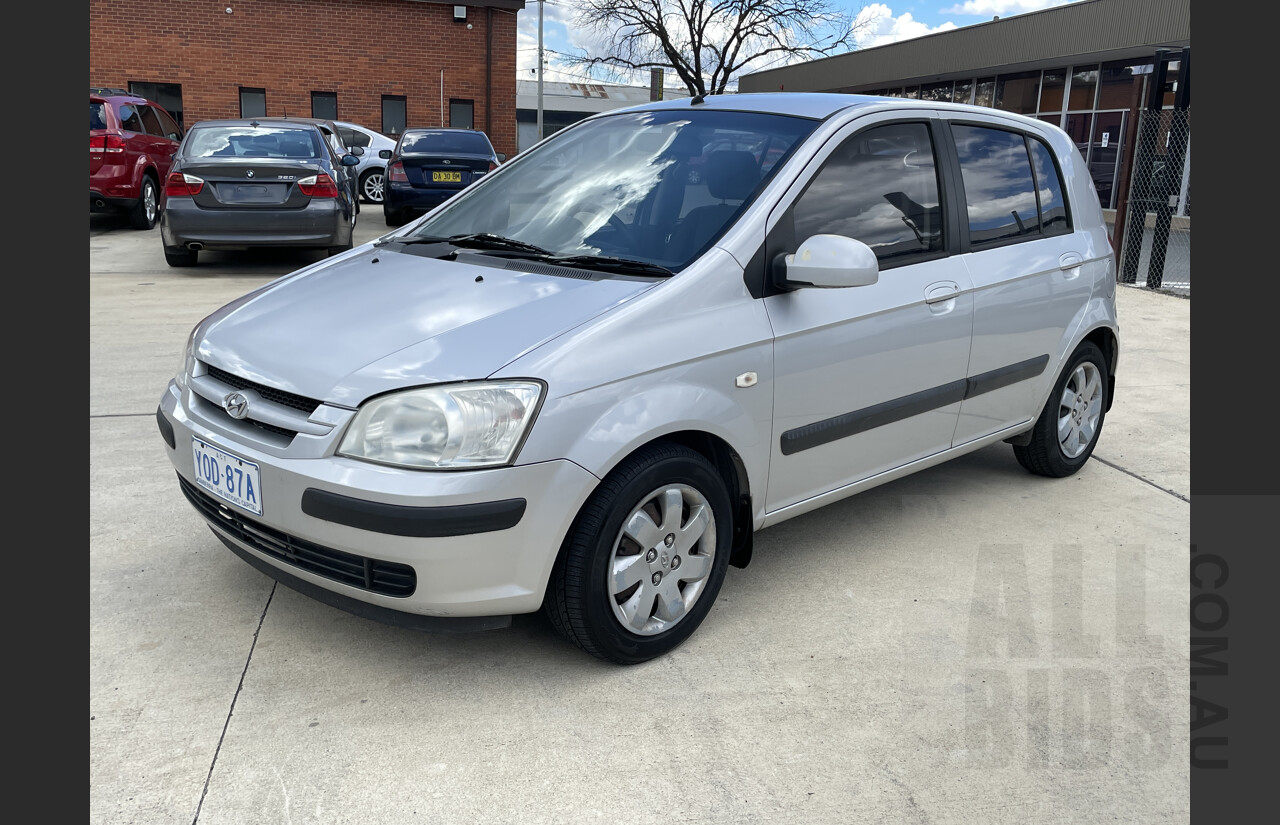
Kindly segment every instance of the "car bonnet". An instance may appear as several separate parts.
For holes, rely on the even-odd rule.
[[[343,406],[355,406],[371,396],[398,389],[444,382],[482,379],[541,344],[655,286],[652,280],[611,278],[583,279],[520,271],[518,261],[509,269],[460,261],[439,260],[370,247],[345,258],[288,276],[223,307],[204,321],[197,347],[198,359],[260,384]]]

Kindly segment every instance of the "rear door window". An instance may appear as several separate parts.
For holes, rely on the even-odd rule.
[[[1040,229],[1035,180],[1025,139],[1020,133],[971,125],[954,125],[952,129],[960,162],[971,241],[975,247],[987,244],[1011,241],[1027,236],[1040,237]]]
[[[120,105],[119,114],[121,123],[123,130],[139,133],[145,132],[141,118],[135,106],[128,104]]]

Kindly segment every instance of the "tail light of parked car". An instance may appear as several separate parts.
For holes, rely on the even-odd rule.
[[[408,183],[408,178],[404,168],[403,163],[399,161],[395,161],[387,168],[387,180],[390,182],[397,182]]]
[[[105,153],[119,153],[124,151],[126,143],[122,136],[110,135],[90,135],[90,154]]]
[[[336,198],[339,194],[336,184],[332,178],[325,172],[320,174],[299,179],[297,185],[304,195],[314,198]]]
[[[166,180],[165,193],[165,198],[194,196],[202,190],[205,181],[197,176],[176,172],[171,172]]]

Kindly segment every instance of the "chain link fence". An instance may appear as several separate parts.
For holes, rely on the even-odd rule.
[[[1190,151],[1191,113],[1189,108],[1184,110],[1141,111],[1137,124],[1137,137],[1124,222],[1117,248],[1119,279],[1121,284],[1190,296],[1191,209],[1190,204]]]

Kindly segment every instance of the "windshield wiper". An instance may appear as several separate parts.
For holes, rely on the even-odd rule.
[[[548,257],[546,262],[565,266],[587,268],[618,274],[627,274],[664,277],[674,276],[674,272],[660,265],[636,260],[598,255],[574,255],[561,257]]]
[[[470,233],[451,236],[444,240],[453,245],[462,247],[480,249],[510,250],[528,253],[541,256],[553,256],[552,252],[536,245],[492,233]]]

